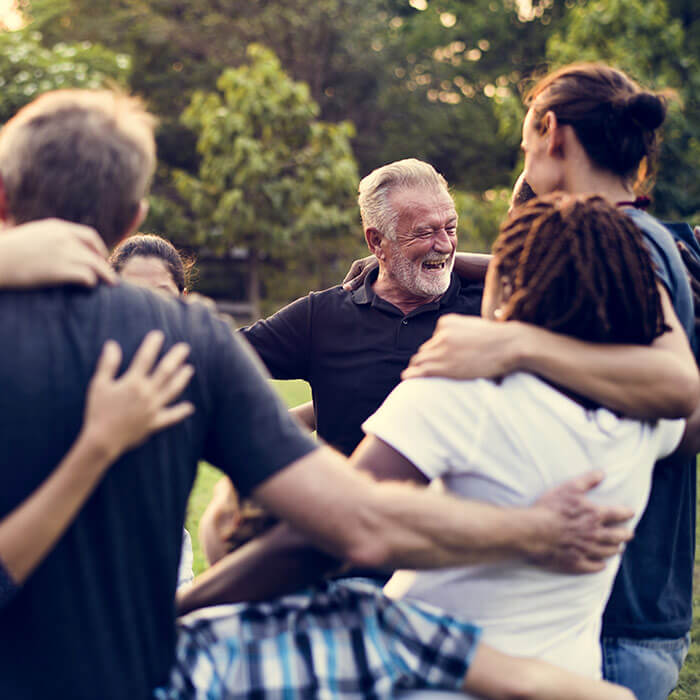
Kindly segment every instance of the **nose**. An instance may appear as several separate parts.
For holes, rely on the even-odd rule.
[[[437,251],[443,253],[450,253],[454,247],[451,238],[443,227],[435,232],[433,243],[433,248]]]

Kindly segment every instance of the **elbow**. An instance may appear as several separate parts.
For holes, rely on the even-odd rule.
[[[693,413],[700,403],[700,376],[694,366],[692,371],[685,372],[683,376],[676,382],[675,389],[673,396],[669,403],[669,418],[687,418]]]
[[[395,551],[390,540],[392,528],[384,523],[377,510],[373,508],[366,502],[353,528],[349,531],[351,535],[346,544],[343,558],[354,567],[375,570],[393,570],[395,562]]]
[[[393,570],[392,561],[392,551],[390,546],[384,541],[382,537],[372,537],[368,535],[360,537],[349,546],[345,553],[345,560],[354,567],[364,570],[368,570],[389,571]]]

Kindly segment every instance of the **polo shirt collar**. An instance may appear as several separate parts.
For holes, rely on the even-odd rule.
[[[351,297],[354,303],[358,305],[362,305],[376,303],[377,296],[374,291],[373,286],[378,277],[379,268],[377,267],[368,273],[364,281],[363,285],[351,293]],[[436,302],[432,302],[426,305],[432,308],[438,308],[444,305],[453,303],[458,294],[461,287],[461,282],[454,270],[451,274],[450,284],[444,295]]]

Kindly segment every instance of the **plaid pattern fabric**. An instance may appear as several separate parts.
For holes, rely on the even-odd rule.
[[[156,690],[157,700],[212,699],[223,700],[249,698],[253,700],[391,698],[395,690],[422,687],[460,688],[476,648],[480,633],[479,628],[460,621],[427,604],[405,600],[393,601],[384,595],[381,588],[372,582],[354,579],[327,583],[320,589],[267,602],[219,606],[196,611],[178,620],[178,640],[175,665],[168,686]]]

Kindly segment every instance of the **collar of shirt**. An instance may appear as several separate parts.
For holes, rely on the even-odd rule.
[[[351,293],[351,297],[354,303],[358,305],[372,304],[372,306],[379,307],[403,315],[398,308],[381,298],[374,292],[373,285],[378,276],[379,269],[375,268],[367,276],[364,281],[363,285]],[[451,279],[450,284],[446,292],[436,301],[430,302],[422,305],[407,315],[411,316],[425,311],[437,309],[444,305],[452,303],[459,292],[461,286],[461,282],[454,270],[451,275]]]

